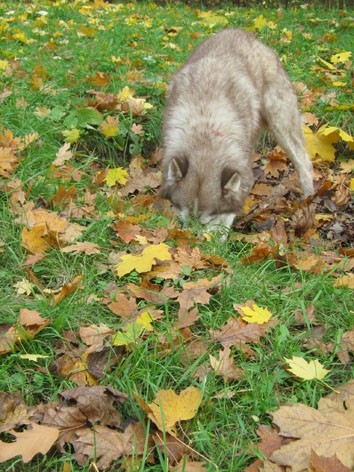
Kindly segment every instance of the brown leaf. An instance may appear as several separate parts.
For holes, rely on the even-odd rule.
[[[198,247],[191,250],[186,248],[178,248],[174,257],[174,260],[179,263],[183,267],[189,267],[195,269],[202,269],[207,267],[207,263],[202,259],[203,256],[200,251]]]
[[[188,448],[182,441],[175,437],[167,433],[164,436],[160,433],[155,433],[153,436],[153,440],[156,446],[160,449],[162,453],[166,453],[170,464],[173,465],[179,463],[182,459],[184,455],[188,452]]]
[[[168,470],[172,471],[170,472],[205,472],[207,471],[206,464],[202,462],[196,461],[191,461],[186,457],[177,464]]]
[[[210,363],[216,374],[223,377],[226,382],[230,382],[243,376],[243,369],[237,368],[231,352],[230,347],[225,347],[224,349],[219,351],[219,359],[209,354]]]
[[[78,253],[83,253],[87,255],[100,254],[100,252],[99,245],[89,242],[85,241],[83,242],[79,242],[73,245],[62,248],[62,252],[65,253],[69,253],[73,252]]]
[[[79,332],[80,336],[82,340],[89,348],[86,352],[94,352],[103,348],[106,338],[113,335],[116,332],[104,324],[100,322],[100,325],[92,325],[85,327],[80,327]]]
[[[124,455],[133,454],[139,455],[144,452],[145,440],[145,433],[142,426],[139,423],[131,424],[122,432],[117,431],[100,425],[96,425],[93,431],[87,428],[75,432],[75,438],[70,441],[76,451],[73,456],[78,462],[82,466],[86,465],[88,459],[95,459],[99,470],[107,469],[113,461],[120,458]]]
[[[18,392],[10,393],[0,392],[0,433],[8,431],[17,427],[21,425],[30,424],[29,418],[28,407],[23,401],[21,394]]]
[[[341,462],[346,466],[350,468],[354,466],[354,414],[353,401],[347,405],[347,410],[338,411],[338,409],[332,408],[318,410],[301,404],[297,404],[289,406],[283,406],[277,411],[272,413],[273,421],[280,429],[280,435],[291,438],[297,438],[296,440],[284,445],[278,450],[272,453],[270,459],[279,465],[290,466],[294,472],[299,472],[309,467],[309,465],[312,449],[319,455],[329,457],[336,455]]]
[[[350,472],[352,470],[342,464],[335,455],[331,457],[320,456],[315,453],[317,452],[311,451],[310,462],[310,472]]]
[[[31,337],[33,337],[40,331],[48,325],[51,321],[51,319],[46,319],[41,316],[38,311],[34,310],[22,309],[21,308],[18,321],[21,326],[25,329],[27,334]]]
[[[220,286],[221,278],[220,274],[209,281],[208,279],[200,279],[195,282],[187,282],[183,284],[183,291],[178,295],[177,299],[180,305],[180,308],[178,314],[179,318],[187,313],[196,303],[200,303],[204,305],[209,304],[211,294],[207,291],[214,290]]]
[[[72,354],[64,354],[54,361],[51,365],[51,371],[63,377],[66,377],[78,385],[87,386],[85,385],[93,386],[97,384],[96,379],[92,376],[88,370],[87,365],[86,359],[88,354],[84,354],[80,356],[75,356]]]
[[[15,345],[21,338],[20,334],[15,326],[8,323],[3,323],[5,324],[0,324],[0,355],[5,354],[11,352],[15,349]]]
[[[56,159],[52,162],[53,165],[57,167],[62,166],[65,162],[69,160],[73,157],[73,153],[70,148],[71,144],[69,143],[64,143],[66,144],[62,145],[56,155]]]
[[[340,341],[340,350],[337,354],[337,356],[342,363],[346,364],[350,362],[349,350],[350,351],[354,352],[354,329],[353,329],[344,333]]]
[[[108,386],[97,386],[93,387],[82,386],[67,390],[60,393],[61,400],[69,405],[75,405],[91,424],[98,423],[106,426],[117,427],[121,427],[121,420],[120,415],[116,408],[113,405],[117,403],[123,404],[127,399],[127,395]]]
[[[225,326],[220,331],[210,331],[213,339],[221,343],[225,347],[235,346],[235,347],[244,351],[249,354],[253,351],[245,343],[251,343],[258,342],[263,335],[274,325],[274,321],[262,324],[254,323],[250,324],[244,321],[240,318],[234,319],[235,318],[230,318]]]
[[[79,275],[81,276],[76,276],[72,282],[67,284],[64,284],[60,290],[60,292],[53,297],[53,300],[54,304],[59,304],[62,300],[70,295],[80,288],[80,284],[83,278],[83,276]]]
[[[116,297],[116,301],[112,302],[108,304],[108,308],[116,315],[122,317],[126,321],[131,321],[134,316],[137,312],[137,305],[135,297],[129,298],[122,294],[118,294]]]
[[[136,236],[141,234],[142,229],[139,225],[135,225],[125,220],[121,220],[116,222],[115,222],[113,226],[113,230],[117,232],[119,237],[125,242],[128,243],[135,239]]]
[[[241,262],[244,264],[250,264],[256,262],[261,261],[268,258],[272,256],[272,249],[270,245],[266,243],[260,242],[253,248],[251,253],[249,256],[245,256],[241,258]]]
[[[197,307],[194,307],[186,313],[184,313],[180,316],[179,317],[178,322],[175,324],[176,328],[181,329],[191,326],[199,319],[199,311]]]
[[[32,423],[28,429],[22,432],[10,431],[10,432],[16,439],[16,441],[9,443],[5,443],[0,440],[0,463],[6,461],[19,455],[21,455],[24,463],[30,462],[37,453],[46,454],[58,438],[59,436],[59,431],[58,429]]]

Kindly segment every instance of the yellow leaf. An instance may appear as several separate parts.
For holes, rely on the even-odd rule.
[[[285,359],[285,360],[289,366],[288,370],[293,374],[298,377],[304,380],[309,380],[316,379],[320,380],[324,378],[330,370],[325,369],[318,360],[307,362],[304,358],[295,356],[290,359]]]
[[[169,246],[163,243],[161,243],[156,245],[152,245],[145,248],[140,255],[132,255],[128,254],[121,257],[121,261],[116,268],[119,278],[135,270],[139,273],[147,272],[150,271],[153,265],[157,264],[157,260],[165,261],[167,260],[171,260],[171,255],[169,251]]]
[[[273,25],[272,24],[272,22],[266,20],[263,15],[259,15],[258,17],[253,20],[253,24],[254,22],[253,28],[258,30],[261,31],[264,27]]]
[[[200,12],[198,16],[201,18],[201,24],[202,24],[211,28],[218,25],[223,26],[227,26],[228,22],[227,18],[223,16],[212,13],[214,12],[207,11],[209,12]]]
[[[125,331],[118,331],[113,337],[112,341],[112,345],[117,346],[121,346],[136,343],[140,335],[144,331],[144,327],[138,323],[134,322],[132,323],[128,323],[125,327]]]
[[[129,99],[133,97],[134,93],[133,89],[132,91],[128,86],[125,86],[117,95],[119,101],[122,102],[128,101]]]
[[[341,81],[336,81],[332,82],[332,85],[336,87],[342,87],[346,86],[346,83]]]
[[[354,275],[353,273],[349,273],[346,275],[344,275],[340,277],[335,281],[333,285],[336,287],[342,287],[354,289]],[[353,186],[353,191],[354,189],[354,184]],[[354,179],[351,180],[354,181]]]
[[[246,306],[242,306],[239,308],[243,311],[242,319],[248,323],[252,323],[263,324],[269,321],[272,316],[272,313],[266,308],[262,308],[255,304],[254,303],[252,308],[251,308],[245,305]]]
[[[65,142],[70,143],[74,143],[78,141],[80,135],[80,131],[78,129],[74,128],[73,128],[69,130],[64,130],[62,133],[65,138]]]
[[[337,137],[333,136],[327,136],[320,133],[320,129],[317,133],[313,133],[309,127],[305,126],[303,128],[306,148],[308,152],[312,159],[319,159],[328,162],[334,162],[335,156],[335,149],[332,144],[338,141]]]
[[[350,181],[350,190],[353,191],[354,191],[354,179],[353,177]]]
[[[152,323],[153,319],[148,311],[143,311],[136,319],[136,323],[142,326],[145,330],[149,331],[153,331],[153,328]]]
[[[122,185],[125,185],[129,176],[128,171],[121,167],[117,167],[119,168],[110,169],[108,170],[107,175],[104,180],[110,188],[111,187],[118,183]]]
[[[38,362],[38,359],[48,358],[50,356],[45,355],[33,354],[23,354],[25,355],[20,355],[21,360],[22,359],[29,360],[34,362]]]
[[[331,64],[330,62],[326,61],[320,57],[318,57],[318,58],[322,64],[326,66],[329,70],[336,70],[336,67]]]
[[[192,419],[195,415],[202,399],[202,393],[200,389],[192,386],[180,392],[179,396],[172,389],[159,391],[152,403],[148,404],[150,410],[149,417],[157,426],[162,431],[166,431],[174,433],[172,429],[178,421]]]
[[[119,131],[119,120],[116,118],[109,116],[101,123],[100,127],[99,125],[99,130],[104,136],[109,137],[113,137],[117,135]]]
[[[334,64],[343,63],[348,62],[352,54],[352,52],[348,51],[347,52],[343,52],[335,54],[331,56],[330,61]]]
[[[9,62],[6,60],[0,60],[0,70],[5,71],[7,69]]]
[[[354,138],[350,135],[341,129],[337,127],[324,125],[318,131],[319,134],[325,136],[331,136],[335,137],[338,142],[341,139],[346,142],[350,143],[354,143]],[[335,142],[337,141],[332,141]]]
[[[13,39],[18,41],[24,44],[28,43],[29,42],[27,37],[26,36],[24,32],[18,31],[19,32],[15,32],[12,36]]]

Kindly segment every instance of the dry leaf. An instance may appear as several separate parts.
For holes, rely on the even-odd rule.
[[[22,432],[9,431],[16,439],[16,441],[9,443],[5,443],[0,440],[0,463],[21,455],[24,463],[30,462],[37,453],[46,454],[58,438],[60,432],[58,429],[32,423],[29,428]]]
[[[230,348],[231,347],[225,347],[224,349],[219,351],[219,359],[209,354],[210,363],[216,374],[223,377],[226,382],[230,382],[243,376],[243,372],[242,369],[236,367]]]

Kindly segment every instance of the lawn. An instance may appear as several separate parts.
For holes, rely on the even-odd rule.
[[[350,471],[354,466],[353,450],[354,242],[354,129],[352,91],[353,10],[327,10],[301,4],[287,9],[236,8],[231,5],[213,10],[171,2],[161,6],[152,2],[26,1],[0,1],[0,213],[0,471],[87,471],[95,470],[158,471]],[[159,197],[162,111],[168,80],[202,39],[227,26],[248,29],[277,51],[298,93],[307,147],[314,163],[315,196],[302,201],[293,169],[283,151],[267,136],[263,136],[254,159],[255,186],[226,243],[197,225],[183,229],[168,202]],[[304,425],[313,425],[310,434]]]

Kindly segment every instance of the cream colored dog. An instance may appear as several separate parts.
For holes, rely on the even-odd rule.
[[[163,178],[161,194],[170,200],[184,222],[192,215],[197,216],[201,223],[213,228],[220,225],[229,228],[241,208],[254,183],[251,165],[251,158],[262,127],[269,129],[292,161],[297,170],[304,197],[314,193],[311,161],[305,149],[296,97],[288,77],[275,53],[251,34],[241,30],[227,29],[209,38],[198,47],[175,75],[169,88],[164,115],[163,134]]]

